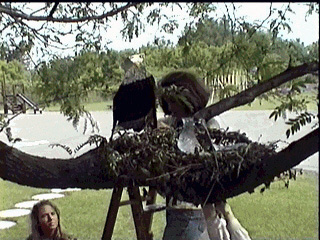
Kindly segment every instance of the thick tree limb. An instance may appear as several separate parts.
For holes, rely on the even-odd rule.
[[[227,188],[222,188],[221,185],[216,185],[211,192],[215,193],[209,199],[209,203],[214,197],[215,201],[221,197],[221,199],[233,197],[243,193],[247,191],[251,192],[257,187],[263,183],[267,181],[272,181],[274,177],[287,170],[297,165],[310,156],[314,154],[319,151],[319,130],[318,128],[313,131],[297,141],[292,142],[289,146],[270,158],[264,159],[258,164],[252,167],[252,169],[247,170],[240,173],[238,180],[233,182],[229,184],[227,179],[226,182]]]
[[[107,175],[103,165],[104,153],[102,145],[76,158],[66,159],[50,159],[29,155],[7,145],[0,141],[0,176],[2,179],[33,187],[46,188],[61,188],[74,187],[94,189],[109,188],[113,188],[117,183],[126,187],[131,179],[127,176],[122,176],[116,179]],[[254,165],[252,169],[248,169],[241,171],[237,180],[229,183],[227,179],[220,185],[214,186],[213,191],[215,195],[208,199],[211,201],[232,197],[253,189],[262,183],[272,179],[274,176],[297,165],[305,159],[318,151],[319,138],[318,140],[319,128],[299,140],[290,144],[287,148],[283,150],[274,156]],[[278,86],[283,83],[310,72],[318,71],[318,63],[308,63],[292,69],[288,70],[283,73],[264,83],[247,90],[231,98],[224,100],[219,103],[198,112],[198,117],[209,118],[231,108],[248,102],[260,94],[266,91]],[[147,181],[139,180],[140,185],[156,186],[157,182]],[[199,189],[198,195],[206,199],[208,189]]]
[[[99,152],[99,148],[90,151],[76,158],[72,158],[67,160],[61,159],[51,159],[34,156],[24,153],[19,150],[9,146],[2,142],[0,142],[0,177],[4,179],[24,185],[42,188],[49,188],[58,187],[65,188],[75,186],[83,188],[104,188],[113,187],[113,183],[107,182],[112,180],[101,175],[101,165]]]
[[[117,184],[124,186],[128,185],[130,181],[125,181],[121,182],[121,179],[126,179],[126,175],[116,180],[104,173],[101,159],[103,159],[101,146],[86,153],[76,158],[67,160],[59,159],[50,159],[29,155],[7,145],[0,141],[0,176],[2,179],[33,187],[46,188],[60,188],[75,187],[93,189],[112,188]],[[305,159],[318,151],[319,137],[319,128],[299,140],[292,143],[286,148],[277,154],[255,165],[250,169],[240,172],[239,176],[236,181],[230,182],[227,180],[220,185],[216,185],[213,190],[214,195],[208,200],[211,201],[232,197],[253,189],[266,181],[271,180],[282,172],[295,166]],[[198,195],[206,199],[209,189],[199,189]],[[157,182],[148,181],[148,184],[139,178],[141,185],[157,186]]]
[[[208,120],[213,117],[233,108],[252,102],[256,97],[289,81],[302,76],[306,74],[316,72],[314,71],[319,71],[319,62],[313,62],[311,63],[306,63],[302,65],[289,69],[278,75],[274,77],[269,80],[256,85],[240,93],[229,98],[224,99],[219,102],[197,112],[194,117],[198,119],[202,118]]]

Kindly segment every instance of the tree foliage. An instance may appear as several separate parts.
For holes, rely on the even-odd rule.
[[[98,54],[94,52],[84,52],[73,58],[66,58],[53,60],[49,63],[43,63],[33,77],[36,91],[40,97],[40,102],[41,102],[48,106],[52,103],[59,103],[61,106],[61,112],[75,120],[74,123],[78,123],[79,119],[86,111],[83,106],[83,102],[88,98],[90,92],[98,90],[102,93],[106,93],[109,87],[120,83],[123,73],[119,66],[119,61],[117,61],[117,57],[113,52],[109,51],[109,53],[103,54]]]
[[[2,60],[0,60],[0,76],[1,82],[5,82],[8,88],[13,85],[15,84],[19,84],[24,83],[28,88],[31,84],[30,79],[30,74],[26,69],[24,65],[16,60],[11,61],[9,62]]]
[[[97,91],[104,97],[112,97],[122,80],[123,70],[119,67],[123,59],[138,52],[134,50],[129,50],[118,52],[106,49],[107,43],[107,37],[114,19],[121,19],[123,24],[121,31],[123,37],[129,41],[143,32],[147,24],[156,24],[164,32],[173,33],[179,24],[175,19],[170,17],[163,9],[168,8],[173,11],[183,7],[190,17],[177,45],[172,45],[156,36],[154,43],[141,48],[140,52],[145,53],[145,67],[158,80],[171,70],[184,69],[190,69],[203,79],[208,86],[213,86],[217,76],[225,76],[239,70],[246,74],[248,81],[248,86],[253,86],[261,81],[265,81],[289,68],[308,62],[318,61],[319,57],[318,48],[318,43],[305,47],[298,39],[294,41],[285,41],[277,37],[281,27],[290,30],[287,14],[292,12],[291,4],[284,4],[283,8],[276,9],[270,4],[269,13],[263,20],[250,23],[242,16],[237,15],[237,7],[233,4],[222,4],[225,10],[222,18],[213,18],[211,13],[216,12],[216,5],[212,3],[56,3],[44,3],[38,4],[9,2],[0,4],[2,34],[1,57],[9,62],[14,59],[22,60],[31,55],[31,49],[37,49],[38,53],[48,54],[50,45],[60,49],[66,49],[65,37],[69,35],[74,36],[75,55],[64,58],[56,57],[47,63],[41,63],[33,75],[32,84],[41,101],[46,104],[57,103],[61,104],[61,111],[77,122],[80,116],[86,112],[83,106],[83,101],[87,101],[90,91]],[[290,94],[285,96],[273,91],[262,97],[279,99],[282,104],[277,107],[273,116],[284,114],[286,110],[292,111],[299,110],[307,111],[305,103],[295,97],[306,84],[315,80],[310,75],[303,79],[298,79],[285,85]],[[237,94],[239,90],[234,86],[225,86],[216,97],[220,99]],[[319,10],[318,4],[308,4],[309,8],[308,15]],[[263,29],[263,24],[267,24],[268,29]],[[15,81],[19,81],[20,77],[14,76]]]
[[[82,114],[88,114],[84,108],[82,101],[88,98],[90,91],[97,90],[111,95],[122,80],[123,72],[120,68],[121,61],[135,51],[116,52],[107,50],[107,38],[113,18],[122,19],[123,26],[120,30],[124,37],[130,40],[144,31],[145,24],[158,24],[163,31],[169,33],[174,32],[179,23],[174,19],[169,18],[162,8],[169,7],[173,9],[183,4],[177,3],[141,3],[137,2],[101,3],[43,3],[34,10],[28,9],[29,3],[0,2],[1,58],[11,61],[1,63],[6,74],[16,81],[20,76],[7,73],[9,64],[13,64],[12,60],[29,54],[31,49],[36,50],[36,54],[46,57],[50,54],[50,45],[63,50],[69,48],[65,44],[66,35],[74,35],[74,56],[51,58],[51,61],[41,63],[34,73],[32,83],[44,103],[49,104],[53,101],[61,104],[61,111],[73,119],[76,124]],[[221,20],[214,20],[208,15],[216,9],[213,3],[185,3],[186,10],[191,17],[176,47],[157,37],[152,45],[139,49],[147,55],[145,61],[147,70],[158,78],[173,69],[188,68],[194,71],[210,85],[217,75],[224,75],[239,69],[245,71],[249,78],[251,88],[239,93],[231,86],[225,88],[226,92],[220,101],[196,113],[194,118],[207,120],[223,112],[238,106],[252,102],[255,98],[269,91],[273,96],[277,96],[277,88],[286,83],[290,93],[282,97],[282,104],[276,109],[271,117],[277,118],[285,113],[286,109],[304,111],[300,116],[288,120],[291,135],[312,120],[313,116],[305,110],[306,101],[293,98],[309,82],[313,81],[312,74],[318,72],[319,58],[318,43],[306,48],[298,41],[284,41],[278,38],[279,29],[283,28],[291,30],[286,14],[292,11],[289,3],[282,9],[273,9],[270,3],[269,15],[260,22],[249,23],[242,16],[238,16],[231,10],[236,10],[235,5],[225,4],[226,13]],[[120,144],[121,148],[127,146],[122,153],[126,154],[128,148],[137,144],[137,148],[132,150],[127,163],[137,171],[128,172],[123,176],[117,176],[117,163],[119,152],[106,148],[106,142],[97,136],[88,140],[88,144],[100,142],[98,147],[79,157],[67,161],[59,159],[48,159],[25,154],[0,142],[0,176],[11,181],[38,187],[62,187],[107,188],[114,187],[118,179],[126,187],[135,175],[142,176],[155,170],[153,163],[161,165],[161,150],[165,153],[166,145],[152,150],[152,145],[142,144],[134,139],[140,137],[136,135],[131,139],[126,139],[128,145]],[[317,129],[277,154],[241,171],[242,155],[238,158],[239,164],[232,167],[236,177],[226,188],[220,183],[211,186],[214,193],[211,200],[228,198],[252,189],[261,184],[270,182],[274,177],[296,165],[317,151]],[[148,160],[147,167],[139,168],[146,152],[159,160],[157,163]],[[319,11],[318,4],[309,4],[309,11]],[[172,183],[178,183],[173,171],[168,174],[173,179]],[[8,129],[7,123],[1,120],[1,129]],[[261,31],[264,23],[268,24],[268,31]],[[164,140],[154,132],[156,142]],[[192,170],[188,165],[182,172]],[[203,168],[197,175],[202,177]],[[152,134],[145,134],[147,140]],[[300,78],[308,73],[307,78]],[[140,146],[150,146],[144,149]],[[195,197],[199,194],[189,194]],[[230,98],[223,98],[229,94]]]
[[[52,55],[47,47],[55,47],[62,50],[70,48],[76,49],[83,48],[89,50],[99,51],[106,48],[108,44],[108,35],[113,34],[110,29],[115,20],[121,19],[123,24],[119,30],[125,39],[131,40],[141,34],[145,29],[146,24],[154,25],[157,24],[161,31],[171,33],[175,30],[178,25],[178,21],[167,16],[168,14],[162,11],[165,8],[171,9],[180,8],[181,3],[159,3],[121,2],[117,3],[111,2],[105,2],[101,3],[97,2],[91,3],[60,2],[56,5],[50,2],[46,3],[28,3],[4,2],[0,4],[0,12],[1,22],[0,29],[3,34],[1,36],[1,42],[5,42],[5,39],[11,39],[11,44],[16,45],[23,40],[29,45],[35,46],[37,50],[37,54]],[[187,11],[194,15],[191,19],[194,19],[197,12],[209,12],[213,10],[212,3],[199,4],[197,3],[182,3]],[[75,44],[71,45],[66,43],[67,36],[75,36]]]
[[[200,41],[204,42],[208,45],[213,46],[222,46],[227,42],[232,40],[232,35],[228,21],[225,16],[222,20],[218,20],[213,18],[208,18],[202,19],[197,23],[193,26],[185,26],[184,32],[179,39],[178,44],[180,45],[184,45],[196,42],[200,42]]]

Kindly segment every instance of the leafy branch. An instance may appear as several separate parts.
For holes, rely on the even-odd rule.
[[[269,118],[275,117],[274,118],[275,121],[280,117],[282,116],[285,120],[286,116],[286,110],[288,110],[291,112],[295,111],[294,110],[298,111],[305,110],[307,107],[307,103],[309,102],[304,99],[298,100],[300,99],[293,99],[293,98],[289,96],[288,99],[290,101],[281,103],[281,105],[276,107],[274,111],[270,114]]]
[[[130,2],[126,4],[126,5],[112,9],[112,10],[102,14],[98,15],[87,16],[67,17],[66,16],[60,17],[53,17],[49,15],[50,16],[36,16],[27,14],[16,9],[5,5],[0,4],[0,13],[7,15],[15,19],[18,19],[32,21],[58,22],[63,23],[73,23],[86,22],[92,20],[99,20],[114,16],[121,12],[125,11],[125,10],[138,5],[142,3],[136,2]]]
[[[97,148],[101,143],[102,142],[106,140],[106,138],[100,135],[95,134],[95,135],[90,136],[88,140],[86,142],[82,143],[75,148],[76,149],[71,149],[69,146],[62,144],[57,143],[53,144],[51,144],[48,146],[53,148],[56,147],[60,147],[64,149],[70,155],[75,154],[81,150],[84,146],[89,145],[91,145],[95,144]]]
[[[303,126],[307,124],[307,123],[311,123],[312,119],[316,118],[315,117],[315,115],[311,113],[306,112],[302,113],[297,117],[293,119],[291,118],[285,123],[292,126],[286,131],[286,133],[287,139],[290,135],[291,132],[292,136],[294,133],[299,131],[300,130],[300,126]]]
[[[5,119],[5,115],[1,114],[0,115],[0,134],[4,129],[5,131],[5,135],[6,135],[9,142],[11,142],[15,143],[22,140],[20,139],[22,138],[13,138],[12,135],[11,128],[9,126],[11,120],[12,120],[20,114],[22,113],[17,113],[19,114],[15,114],[12,118],[7,119],[7,122]]]

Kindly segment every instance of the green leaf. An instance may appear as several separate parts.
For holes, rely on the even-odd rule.
[[[289,128],[286,132],[286,137],[289,138],[290,134],[290,130]]]
[[[277,113],[278,112],[274,111],[270,114],[269,119],[276,115]]]

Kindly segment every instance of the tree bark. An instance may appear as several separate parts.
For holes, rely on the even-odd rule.
[[[31,187],[46,188],[60,188],[75,187],[93,189],[98,189],[113,188],[117,183],[124,187],[128,185],[130,181],[122,181],[122,179],[129,179],[124,176],[117,179],[112,178],[104,173],[101,160],[103,157],[100,150],[102,145],[76,158],[66,160],[60,159],[51,159],[29,155],[7,145],[0,141],[0,178]],[[263,160],[255,165],[250,169],[240,172],[239,176],[236,181],[230,182],[227,180],[220,185],[216,185],[212,190],[215,194],[208,200],[211,201],[233,197],[247,191],[251,191],[256,187],[265,182],[271,180],[276,176],[285,171],[297,165],[305,159],[318,151],[319,139],[319,130],[318,128],[299,140],[291,143],[289,146],[272,157]],[[146,181],[139,179],[141,185],[157,186],[157,182]],[[199,194],[205,199],[209,189],[206,191],[199,190]]]
[[[41,188],[60,188],[75,187],[93,189],[112,188],[117,184],[124,186],[128,185],[130,181],[129,177],[123,176],[116,179],[107,175],[103,169],[103,159],[107,158],[103,154],[103,146],[100,146],[76,158],[66,159],[49,159],[42,157],[33,156],[22,152],[0,141],[0,178],[24,185]],[[283,150],[271,158],[265,159],[248,170],[241,172],[237,180],[231,183],[226,181],[225,184],[226,188],[217,185],[213,189],[216,199],[232,197],[251,190],[264,182],[297,165],[305,159],[318,151],[318,128],[299,140],[290,144],[287,148]],[[308,73],[318,71],[318,63],[308,63],[298,67],[292,68],[269,80],[228,99],[224,99],[218,103],[198,112],[196,117],[201,117],[208,119],[229,109],[250,102],[257,96],[285,82]],[[153,182],[144,183],[147,185],[152,186]],[[139,181],[143,186],[144,182],[139,179]]]
[[[225,184],[220,185],[216,185],[211,191],[215,194],[210,197],[208,201],[211,202],[214,197],[214,202],[220,198],[221,200],[232,197],[236,196],[245,192],[253,192],[255,188],[264,183],[265,182],[272,181],[274,177],[285,171],[290,169],[297,165],[310,156],[314,154],[319,151],[319,130],[318,128],[296,141],[292,142],[289,146],[270,158],[263,159],[261,162],[253,166],[249,169],[240,173],[237,180],[230,183],[226,180],[226,188],[221,187]]]
[[[113,188],[115,179],[111,179],[103,175],[101,169],[102,169],[101,160],[102,159],[100,151],[101,147],[96,148],[76,158],[64,159],[52,159],[30,155],[15,148],[11,147],[0,141],[0,176],[2,179],[11,181],[23,185],[41,188],[63,188],[74,187],[95,189],[106,188]]]
[[[266,81],[256,85],[238,94],[228,98],[222,100],[217,103],[210,106],[197,112],[194,117],[197,119],[204,118],[202,119],[208,120],[213,117],[233,108],[252,102],[256,97],[289,81],[302,76],[309,73],[313,73],[319,70],[319,62],[313,62],[311,63],[306,63],[302,65],[288,69],[282,73]]]

